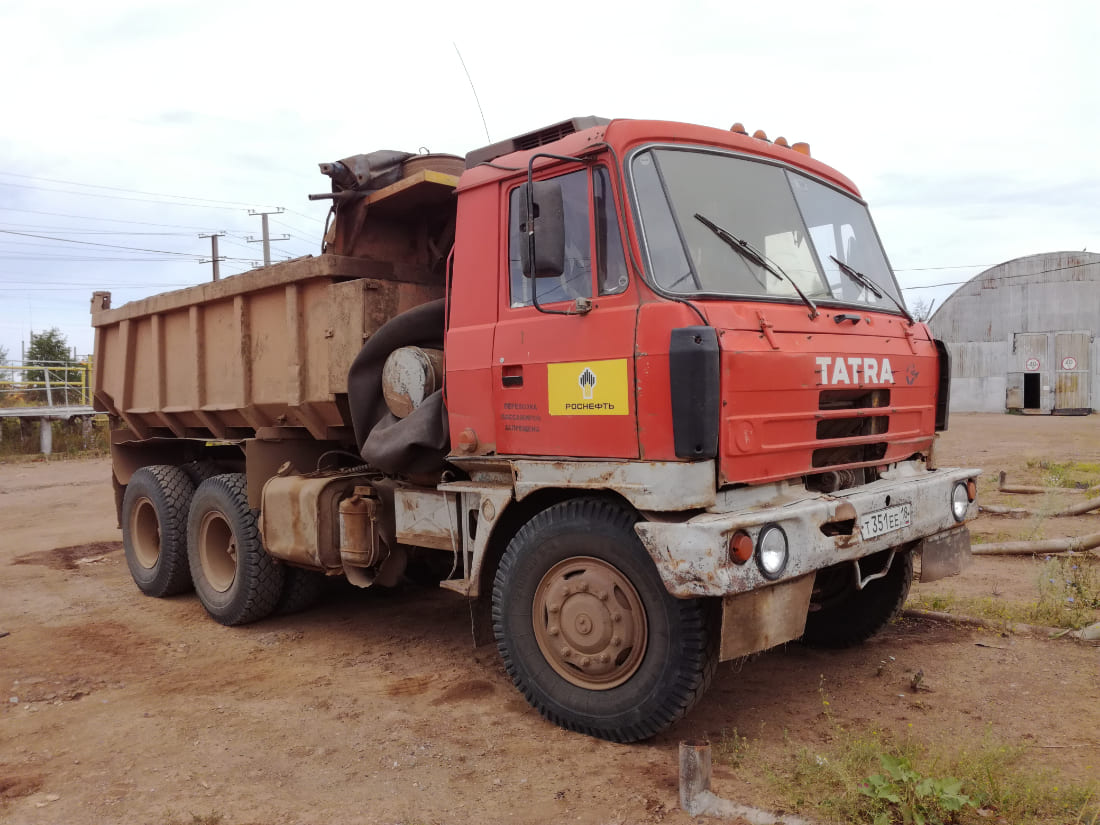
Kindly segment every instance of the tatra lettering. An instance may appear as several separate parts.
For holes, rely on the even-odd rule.
[[[864,378],[867,383],[878,383],[878,365],[874,358],[865,358],[863,362],[864,366]]]
[[[821,384],[832,385],[892,384],[894,380],[891,366],[887,357],[880,360],[869,357],[841,357],[817,356],[815,360],[819,371]]]

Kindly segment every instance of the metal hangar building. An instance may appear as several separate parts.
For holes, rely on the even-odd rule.
[[[928,321],[935,337],[945,342],[951,358],[951,411],[997,412],[1006,411],[1034,414],[1088,414],[1100,405],[1100,255],[1086,252],[1050,252],[1011,260],[981,272],[953,293]]]

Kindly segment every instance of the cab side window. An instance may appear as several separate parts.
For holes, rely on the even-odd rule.
[[[611,294],[625,290],[627,280],[625,259],[607,169],[598,167],[592,176],[588,170],[578,170],[556,178],[562,189],[565,230],[565,270],[559,277],[527,278],[522,274],[520,245],[527,241],[520,229],[523,204],[518,186],[511,191],[509,201],[509,261],[510,305],[514,307],[530,306],[536,287],[540,305],[592,297],[597,282],[599,295]]]

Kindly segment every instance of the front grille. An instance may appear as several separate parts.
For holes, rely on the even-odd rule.
[[[819,409],[825,411],[887,407],[890,403],[890,389],[835,389],[833,390],[822,390],[819,395]]]
[[[825,447],[814,450],[812,456],[812,467],[817,468],[878,461],[884,458],[888,446],[886,442],[875,442],[877,443],[832,447]]]
[[[889,425],[889,416],[863,416],[855,418],[834,418],[817,421],[816,434],[817,440],[839,439],[862,436],[883,434],[887,432]]]

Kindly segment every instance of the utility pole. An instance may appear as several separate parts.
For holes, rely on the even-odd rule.
[[[251,236],[246,237],[247,242],[251,243],[262,242],[263,248],[264,266],[270,266],[271,262],[270,247],[271,241],[278,241],[289,240],[290,236],[286,233],[280,237],[271,238],[269,232],[268,214],[281,214],[285,211],[281,206],[274,210],[268,211],[249,210],[249,215],[254,216],[258,215],[262,217],[262,239],[256,239]]]
[[[218,243],[218,238],[226,235],[225,231],[207,234],[201,234],[197,237],[204,238],[209,238],[211,241],[212,252],[210,260],[201,260],[199,264],[212,263],[213,271],[212,281],[216,281],[220,279],[220,262],[225,258],[219,256]]]

